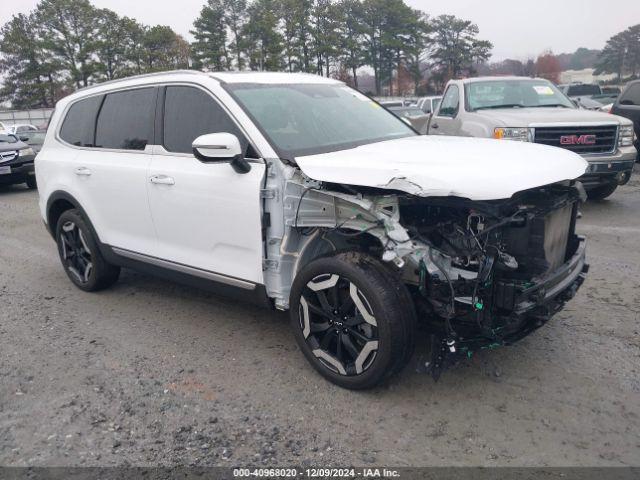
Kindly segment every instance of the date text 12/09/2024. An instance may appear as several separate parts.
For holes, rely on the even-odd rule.
[[[298,477],[313,478],[398,478],[400,475],[397,470],[385,468],[363,468],[359,469],[351,468],[308,468],[304,469],[288,468],[260,468],[256,469],[244,468],[237,468],[232,471],[235,478],[247,477],[268,478],[294,478]]]

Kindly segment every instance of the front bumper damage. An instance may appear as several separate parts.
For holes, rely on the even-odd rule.
[[[545,324],[579,290],[588,270],[585,258],[586,240],[575,234],[579,203],[587,198],[580,183],[565,182],[518,193],[509,199],[483,202],[454,197],[429,197],[411,193],[324,183],[309,179],[293,168],[284,167],[281,175],[268,175],[264,194],[267,217],[264,274],[267,293],[279,310],[289,309],[290,287],[298,271],[315,258],[339,251],[358,250],[377,258],[402,280],[412,298],[418,316],[429,332],[432,346],[429,370],[436,379],[449,366],[479,350],[512,344]],[[278,178],[286,178],[280,185],[274,181]]]
[[[511,311],[509,315],[496,315],[491,318],[489,326],[478,329],[479,335],[461,336],[453,341],[444,334],[435,334],[431,336],[431,357],[427,367],[432,376],[437,380],[445,370],[463,358],[469,358],[477,351],[512,345],[543,326],[574,297],[586,278],[589,268],[586,258],[586,238],[577,236],[578,245],[574,254],[566,263],[552,273],[534,279],[524,287],[516,282],[504,281],[497,281],[494,287],[493,307],[501,311]],[[473,314],[482,315],[477,309]]]

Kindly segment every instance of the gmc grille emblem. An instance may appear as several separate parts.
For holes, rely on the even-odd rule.
[[[560,141],[561,145],[594,145],[597,143],[597,139],[596,135],[571,135],[567,136],[561,136]]]

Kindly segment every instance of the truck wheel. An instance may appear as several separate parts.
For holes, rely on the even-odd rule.
[[[587,195],[589,200],[603,200],[613,194],[618,187],[618,183],[612,183],[596,187],[592,189],[587,190]]]
[[[369,256],[358,252],[346,252],[314,260],[299,272],[292,286],[290,308],[291,322],[296,340],[307,359],[318,372],[333,383],[348,389],[366,389],[374,387],[399,371],[408,361],[413,348],[415,328],[415,312],[405,286],[376,260]]]
[[[116,282],[119,276],[120,268],[106,262],[99,250],[96,240],[78,210],[72,209],[64,212],[59,218],[56,229],[56,240],[61,261],[70,280],[80,289],[88,292],[101,290],[107,288]]]

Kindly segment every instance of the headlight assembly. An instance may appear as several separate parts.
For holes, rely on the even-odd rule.
[[[529,140],[529,128],[495,128],[493,137],[496,139],[517,141],[526,142],[530,141]]]
[[[626,125],[620,127],[619,134],[619,139],[618,143],[619,147],[629,147],[634,145],[635,138],[635,134],[633,125]]]
[[[35,156],[35,153],[33,149],[29,147],[29,148],[22,149],[18,151],[18,156],[22,157],[25,156]]]

